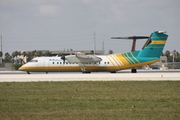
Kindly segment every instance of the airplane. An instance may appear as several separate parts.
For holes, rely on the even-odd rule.
[[[120,70],[129,69],[131,69],[131,73],[135,73],[137,72],[136,67],[138,67],[146,65],[150,65],[159,61],[168,36],[165,31],[155,31],[151,33],[150,37],[149,37],[141,50],[133,51],[124,53],[120,53],[107,55],[87,55],[81,52],[78,52],[73,55],[69,55],[58,57],[59,56],[53,57],[38,57],[34,58],[29,62],[25,64],[19,68],[19,71],[26,71],[29,75],[30,73],[31,72],[47,72],[45,73],[52,72],[80,72],[84,73],[99,72],[108,72],[115,73]]]

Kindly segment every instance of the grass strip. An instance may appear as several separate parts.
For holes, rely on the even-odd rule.
[[[104,120],[109,119],[107,120],[121,119],[125,120],[134,119],[169,119],[174,119],[172,120],[180,119],[180,82],[178,81],[115,81],[106,81],[100,82],[91,81],[87,82],[22,82],[0,83],[0,115],[1,119],[8,119],[19,120],[23,119],[30,120],[39,120],[50,119],[54,120],[58,119],[76,120],[87,119],[85,120],[93,119]]]

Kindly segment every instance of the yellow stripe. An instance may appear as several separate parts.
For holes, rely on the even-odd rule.
[[[129,61],[133,64],[135,64],[135,62],[131,59],[127,53],[126,54],[128,59],[129,57]]]
[[[118,62],[121,66],[124,66],[120,59],[118,59],[118,58],[115,54],[114,56]]]
[[[28,67],[23,67],[19,70],[24,71],[42,71],[46,72],[51,71],[70,71],[68,72],[73,71],[78,71],[80,72],[81,70],[79,66],[73,66],[75,67],[69,66],[64,67],[54,66],[45,67],[43,66],[26,66]],[[120,69],[120,67],[116,66],[86,66],[86,70],[89,71],[110,71],[114,70],[116,71]]]
[[[99,67],[98,65],[96,66],[86,66],[86,70],[89,71],[87,70],[92,71],[115,71],[125,69],[131,68],[139,66],[147,65],[148,63],[148,65],[159,61],[160,60],[157,60],[146,62],[141,63],[137,64],[130,65],[127,61],[122,55],[123,54],[116,54],[117,57],[123,61],[124,65],[125,66],[118,67],[120,66],[109,66],[103,67],[105,66]],[[51,66],[47,67],[41,66],[25,66],[27,67],[23,67],[19,70],[24,71],[46,71],[44,72],[53,71],[78,71],[80,72],[81,70],[79,66]]]
[[[116,66],[114,64],[109,57],[110,56],[107,56],[108,60],[114,65],[112,66]]]
[[[138,58],[134,57],[134,56],[131,51],[130,53],[135,60],[139,63],[141,63],[136,59]]]
[[[112,60],[115,65],[115,66],[119,66],[117,62],[115,60],[112,55],[108,56],[111,58],[109,59],[113,59]]]
[[[127,64],[129,66],[130,65],[128,61],[121,55],[123,54],[116,54],[117,57],[119,57],[117,58],[121,60],[125,67]]]
[[[112,56],[111,56],[118,66],[122,66],[121,65],[115,57],[113,54]]]
[[[159,41],[155,40],[152,40],[151,44],[165,44],[167,42],[164,40],[157,40]]]

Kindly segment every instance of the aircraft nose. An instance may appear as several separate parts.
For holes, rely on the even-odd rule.
[[[22,71],[26,70],[25,69],[25,68],[26,67],[22,66],[17,70]]]

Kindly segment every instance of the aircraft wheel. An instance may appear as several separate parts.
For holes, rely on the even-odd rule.
[[[29,73],[31,72],[27,71],[26,70],[27,74],[31,74]]]
[[[116,71],[111,71],[111,73],[116,73]]]
[[[131,73],[137,73],[137,70],[135,69],[131,69]]]
[[[88,73],[92,73],[88,71],[84,71],[81,73],[87,74]]]

